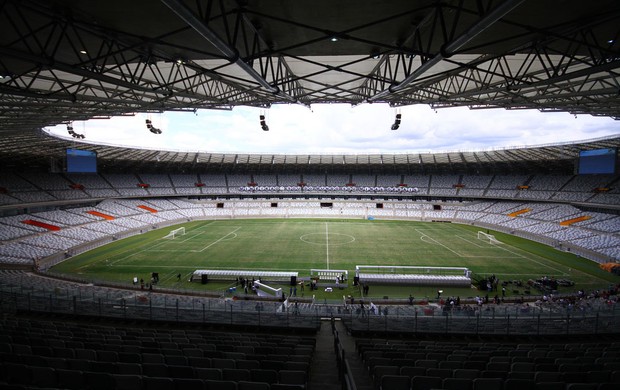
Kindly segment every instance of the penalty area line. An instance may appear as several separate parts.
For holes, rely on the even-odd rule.
[[[241,228],[242,227],[237,227],[237,228],[227,234],[214,242],[208,245],[200,250],[191,250],[191,252],[202,252],[207,249],[225,239],[229,236],[233,234]]]

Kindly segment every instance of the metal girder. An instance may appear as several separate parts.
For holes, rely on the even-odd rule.
[[[537,54],[537,55],[517,55],[500,57],[471,67],[467,65],[467,70],[431,80],[412,87],[398,96],[398,100],[405,102],[412,100],[433,104],[437,107],[446,106],[470,106],[514,108],[520,106],[545,110],[565,107],[564,111],[578,113],[618,115],[620,104],[620,74],[614,70],[620,69],[620,58],[597,64],[585,58],[572,59],[568,62],[563,58]],[[514,74],[510,69],[517,70]],[[511,61],[511,67],[506,63]]]
[[[281,98],[293,102],[297,101],[294,97],[284,92],[276,85],[272,85],[266,80],[264,76],[269,70],[263,68],[261,73],[257,72],[253,67],[240,57],[237,49],[230,46],[211,29],[205,22],[180,0],[159,0],[164,4],[207,40],[231,62],[238,66],[252,78],[265,90]],[[288,73],[288,68],[284,67],[279,67],[277,72],[271,74],[277,82],[279,80],[283,69]]]
[[[299,82],[299,78],[293,74],[284,57],[280,56],[261,56],[252,61],[253,65],[259,67],[261,77],[267,80],[271,80],[271,84],[278,86],[280,93],[275,95],[281,95],[292,102],[306,105],[310,104],[304,100],[306,92]]]
[[[32,5],[6,1],[0,9],[0,19],[5,35],[14,38],[11,42],[0,45],[0,99],[4,102],[13,102],[19,105],[19,110],[0,108],[0,116],[29,117],[31,122],[39,127],[56,124],[69,120],[88,119],[91,107],[94,111],[92,115],[115,115],[152,109],[165,110],[207,108],[230,108],[230,103],[265,106],[265,95],[255,91],[256,87],[246,86],[232,80],[226,80],[215,71],[205,68],[194,62],[175,58],[176,47],[172,45],[166,49],[166,43],[161,41],[136,43],[139,38],[120,32],[89,25],[77,19],[59,14],[50,9],[41,9],[38,3]],[[65,110],[61,117],[50,110],[28,111],[29,103],[36,102],[54,107],[56,102],[71,102],[74,110]],[[155,49],[148,49],[149,44],[158,45]]]
[[[268,2],[257,0],[189,0],[78,2],[71,0],[3,0],[0,9],[0,129],[47,126],[73,120],[138,112],[207,109],[229,109],[238,105],[265,107],[280,103],[361,103],[372,100],[397,106],[424,103],[436,107],[467,106],[471,108],[501,107],[511,109],[535,108],[544,111],[564,111],[620,118],[619,83],[620,63],[620,3],[610,0],[586,3],[576,0],[563,0],[562,6],[540,1],[389,0],[379,3],[369,0],[342,0],[337,8],[328,0],[301,0],[294,2]],[[165,3],[184,14],[189,23],[176,16]]]
[[[604,17],[596,18],[590,22],[578,21],[568,27],[564,25],[544,31],[545,40],[532,41],[530,47],[520,47],[501,55],[483,55],[467,63],[452,61],[454,69],[419,80],[393,97],[392,105],[406,105],[413,101],[432,104],[437,107],[462,106],[518,108],[537,108],[543,111],[558,110],[616,117],[620,114],[620,52],[614,39],[602,43],[595,38],[602,35],[597,29],[606,22],[618,19],[618,10]],[[620,27],[616,26],[609,36],[620,36]]]
[[[387,88],[369,97],[369,101],[377,101],[393,93],[395,93],[405,88],[415,80],[435,66],[444,59],[450,56],[496,22],[521,4],[525,0],[507,0],[483,15],[481,15],[481,19],[457,37],[445,42],[441,47],[440,51],[435,54],[430,58],[426,59],[422,59],[421,65],[405,77],[402,81],[392,84]],[[449,35],[451,39],[458,23],[454,22],[452,30]],[[445,28],[445,21],[442,17],[441,23],[441,27]],[[443,16],[443,13],[440,12],[435,15]],[[454,21],[459,21],[456,17]]]

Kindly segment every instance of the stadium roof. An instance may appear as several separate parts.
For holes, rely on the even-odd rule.
[[[431,153],[387,154],[340,154],[336,155],[296,154],[264,154],[214,153],[141,149],[66,140],[50,136],[45,131],[35,132],[26,131],[18,135],[0,138],[0,166],[7,170],[49,170],[62,172],[67,148],[90,150],[97,152],[99,170],[111,172],[179,172],[276,173],[386,173],[405,174],[454,173],[458,174],[543,173],[572,174],[580,151],[607,148],[620,148],[620,136],[607,137],[579,142],[477,151],[462,151]]]
[[[260,1],[256,0],[131,0],[84,1],[70,0],[4,0],[0,6],[0,133],[19,137],[26,131],[78,120],[169,110],[228,109],[238,105],[265,107],[281,103],[304,104],[385,102],[395,106],[423,103],[438,107],[463,106],[474,108],[496,107],[582,113],[620,118],[620,3],[616,0],[566,0],[550,1],[530,0],[480,1],[434,0],[339,0]]]

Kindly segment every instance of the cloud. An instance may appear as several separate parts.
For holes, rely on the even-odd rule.
[[[575,141],[620,134],[620,122],[610,118],[580,115],[576,118],[568,113],[543,113],[532,110],[522,110],[449,108],[436,111],[425,105],[420,105],[392,108],[385,104],[367,104],[354,107],[343,104],[324,104],[309,108],[298,105],[276,105],[268,110],[250,107],[236,107],[232,111],[212,110],[200,110],[196,112],[174,112],[159,114],[137,114],[133,116],[74,123],[75,132],[84,133],[88,141],[157,149],[209,152],[299,154],[369,154],[472,150]],[[151,134],[144,125],[147,118],[164,132],[160,135]],[[397,113],[401,113],[402,120],[399,130],[389,130]],[[262,131],[259,122],[260,114],[265,114],[270,131]],[[54,127],[53,133],[68,136],[65,125]]]

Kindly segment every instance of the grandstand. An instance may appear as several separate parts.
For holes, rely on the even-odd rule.
[[[620,260],[620,176],[616,173],[581,175],[575,169],[581,151],[620,148],[620,136],[482,151],[359,154],[245,154],[217,152],[153,150],[51,136],[46,127],[74,121],[165,110],[228,109],[243,105],[267,108],[272,104],[387,103],[394,107],[421,103],[439,107],[535,109],[620,118],[618,29],[620,13],[618,1],[565,1],[551,13],[546,2],[527,1],[451,2],[389,0],[383,7],[369,1],[343,2],[339,13],[328,0],[288,2],[228,1],[95,2],[7,0],[0,9],[0,230],[0,387],[18,389],[326,389],[563,389],[616,389],[620,383],[619,278],[608,273],[596,283],[565,294],[557,286],[574,270],[558,255],[558,275],[533,275],[525,287],[509,279],[496,291],[487,275],[477,275],[460,264],[414,266],[359,263],[353,280],[338,278],[351,272],[328,262],[292,270],[251,268],[251,258],[216,269],[207,259],[173,281],[105,279],[117,268],[106,263],[78,264],[99,273],[100,279],[86,279],[80,271],[64,275],[53,269],[107,245],[128,242],[128,258],[140,252],[136,243],[162,228],[162,237],[192,223],[288,220],[423,223],[439,231],[441,225],[465,226],[485,238],[467,243],[483,250],[505,250],[492,233],[524,238],[557,250],[552,256],[569,252],[579,257],[577,273]],[[70,147],[92,151],[97,155],[98,173],[66,172],[65,156]],[[254,278],[261,294],[243,293],[239,278]],[[171,247],[195,237],[190,229],[162,243]],[[430,296],[412,296],[410,288],[421,285],[438,291]],[[535,250],[512,264],[516,268],[537,259]],[[182,283],[212,283],[218,287],[185,289]],[[384,285],[399,291],[396,295],[377,293]],[[453,285],[468,293],[461,296],[447,292]],[[309,243],[329,250],[329,243]],[[307,286],[306,295],[292,292]],[[323,230],[316,237],[333,238]],[[162,250],[170,258],[183,256]]]

